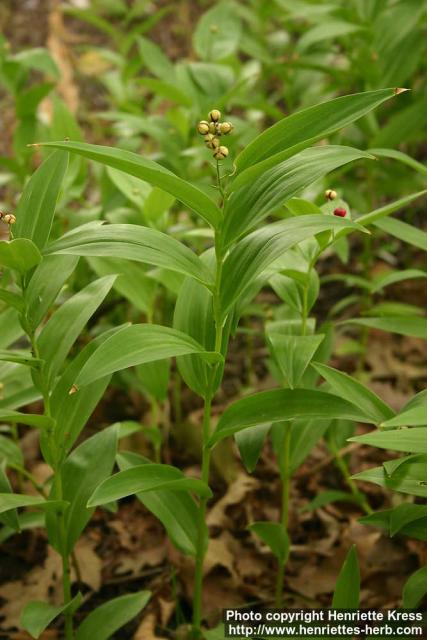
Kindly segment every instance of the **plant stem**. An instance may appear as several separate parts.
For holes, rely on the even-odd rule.
[[[338,468],[341,472],[351,492],[365,513],[369,516],[372,512],[372,509],[363,493],[360,492],[356,484],[352,478],[347,464],[337,447],[334,441],[330,440],[329,446],[334,456],[335,461]]]
[[[59,548],[61,549],[62,567],[62,587],[64,604],[67,605],[71,600],[70,558],[67,549],[67,533],[64,513],[62,509],[57,518],[57,524],[59,536]],[[52,468],[54,481],[54,492],[57,500],[63,500],[63,494],[61,468],[61,462],[59,462],[54,440],[54,433],[50,430],[47,435],[51,459],[50,464]],[[42,368],[40,371],[40,380],[39,389],[43,398],[43,414],[51,418],[50,397],[50,390],[45,379]],[[34,330],[27,321],[25,317],[27,327],[26,332],[31,345],[32,351],[35,358],[40,358],[40,354]],[[67,611],[64,616],[65,618],[65,636],[66,640],[74,640],[73,623],[73,614]],[[25,293],[25,287],[23,284],[23,290]]]
[[[207,544],[206,527],[205,520],[206,516],[207,498],[202,497],[200,501],[198,517],[198,537],[196,554],[194,588],[193,611],[193,638],[199,638],[201,634],[202,599],[203,567]],[[210,395],[205,398],[203,420],[203,437],[202,460],[202,480],[208,484],[209,480],[210,462],[210,449],[207,445],[210,432],[211,408],[211,403],[212,399]]]
[[[307,318],[308,312],[307,314],[308,300],[308,285],[305,285],[303,289],[302,311],[301,330],[301,335],[304,336],[306,335],[307,323]]]
[[[67,553],[62,554],[63,581],[63,592],[64,604],[68,604],[71,600],[71,591],[70,570],[69,559]],[[74,636],[73,627],[73,621],[72,614],[67,611],[64,616],[65,618],[65,634],[66,640],[73,640]]]
[[[206,528],[206,511],[208,498],[201,498],[199,503],[198,520],[198,535],[195,564],[192,637],[196,639],[201,638],[203,570],[203,566],[208,544],[208,536]],[[210,472],[211,449],[209,445],[211,426],[211,415],[212,399],[215,393],[214,386],[218,368],[218,363],[211,368],[204,403],[202,434],[202,445],[201,476],[204,483],[209,484]],[[216,229],[215,236],[215,253],[216,257],[215,284],[212,303],[215,327],[215,344],[214,351],[222,353],[223,329],[223,321],[220,303],[220,292],[223,263],[223,258],[220,247],[221,243],[220,232]],[[225,196],[222,186],[218,160],[216,166],[216,174],[218,186],[222,199],[221,205],[223,208]]]
[[[286,423],[282,426],[285,430],[284,444],[282,453],[281,464],[282,501],[281,510],[281,523],[287,532],[288,529],[289,515],[289,499],[290,493],[291,475],[289,467],[290,463],[290,453],[291,423]],[[276,579],[275,600],[275,607],[280,609],[283,605],[283,593],[286,562],[279,561],[278,570]],[[303,287],[301,321],[301,335],[305,337],[307,329],[308,303],[308,283]]]
[[[285,430],[284,444],[282,453],[281,468],[282,492],[281,519],[281,523],[286,530],[288,529],[289,517],[289,503],[291,476],[289,467],[290,463],[290,450],[291,428],[291,423],[286,423],[282,426]],[[278,608],[282,607],[283,603],[283,593],[284,579],[286,564],[285,562],[279,562],[278,572],[276,580],[275,601],[275,607]]]
[[[65,518],[64,512],[62,510],[57,519],[60,544],[59,545],[62,562],[63,580],[63,601],[65,606],[70,603],[72,598],[71,593],[70,566],[69,555],[67,549],[67,536]],[[65,621],[65,636],[66,640],[73,640],[74,637],[72,613],[66,611],[64,615]],[[55,495],[58,500],[62,500],[63,496],[62,477],[60,468],[55,468]]]
[[[150,398],[151,412],[151,423],[152,427],[158,431],[160,436],[159,441],[154,442],[154,455],[156,464],[161,462],[161,442],[163,439],[163,435],[160,429],[159,422],[159,406],[156,398],[152,397]]]

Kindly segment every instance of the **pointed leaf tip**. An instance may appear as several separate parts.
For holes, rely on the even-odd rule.
[[[397,95],[406,92],[411,90],[408,88],[395,88],[394,90],[394,94]]]

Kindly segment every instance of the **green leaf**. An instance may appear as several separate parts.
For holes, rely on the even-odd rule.
[[[349,147],[341,146],[329,146],[325,145],[306,149],[296,155],[265,170],[258,176],[250,175],[243,185],[239,184],[244,178],[243,174],[232,183],[233,192],[227,201],[224,212],[223,240],[226,247],[271,214],[275,213],[288,200],[331,171],[350,162],[363,158],[374,159],[370,155],[363,151]],[[247,174],[255,170],[249,170]]]
[[[90,613],[79,627],[76,634],[76,640],[108,640],[118,630],[140,613],[140,612],[147,604],[151,596],[150,591],[141,591],[139,592],[115,598],[103,604]]]
[[[314,355],[324,338],[324,335],[307,335],[303,336],[285,335],[272,331],[267,331],[267,335],[272,347],[275,358],[288,384],[291,389],[298,387],[300,383],[305,371]]]
[[[419,505],[405,505],[406,507],[410,506],[418,511],[418,513],[413,515],[409,522],[398,528],[399,535],[405,535],[423,541],[427,541],[427,507]],[[365,516],[359,519],[359,522],[366,525],[378,527],[390,532],[391,536],[391,529],[390,525],[393,512],[401,507],[396,508],[374,513],[368,516]]]
[[[270,423],[259,424],[240,431],[235,434],[235,438],[242,461],[248,473],[252,473],[256,466],[266,439],[271,427]]]
[[[404,503],[390,510],[390,517],[389,524],[390,536],[394,536],[409,524],[417,520],[427,517],[427,506],[423,505],[418,505],[410,503]]]
[[[265,271],[287,250],[298,243],[319,233],[326,230],[353,229],[362,230],[356,224],[344,219],[326,215],[307,215],[287,219],[283,221],[268,225],[253,232],[238,242],[228,255],[224,263],[221,291],[221,309],[224,316],[235,302],[253,283],[256,278]]]
[[[170,366],[171,362],[169,358],[139,365],[138,366],[136,371],[138,379],[148,394],[159,402],[164,402],[168,396],[168,390],[170,378]]]
[[[41,262],[42,257],[36,245],[30,240],[21,238],[9,241],[0,241],[0,264],[1,266],[16,270],[21,274],[25,273]]]
[[[302,512],[314,511],[315,510],[335,502],[359,502],[356,497],[352,494],[342,491],[334,490],[329,491],[325,491],[320,493],[312,500],[308,504],[303,507]]]
[[[356,548],[354,545],[348,553],[340,572],[336,584],[332,604],[332,608],[337,609],[356,609],[359,607],[360,593],[360,571]]]
[[[157,283],[147,275],[145,266],[141,264],[122,259],[94,257],[88,259],[89,265],[99,277],[111,274],[119,274],[114,283],[113,288],[130,302],[137,309],[147,314],[151,314],[154,305],[154,301],[157,291]]]
[[[221,623],[220,625],[208,631],[203,631],[205,639],[206,640],[224,640],[225,636],[225,628],[224,624]]]
[[[27,495],[7,493],[0,493],[0,514],[10,510],[25,507],[31,507],[49,511],[62,511],[67,507],[68,502],[64,500],[47,500],[43,497]]]
[[[33,358],[30,351],[22,349],[23,350],[6,350],[0,349],[0,362],[11,362],[28,366],[36,368],[40,367],[42,360],[37,358]]]
[[[374,224],[380,228],[379,224],[375,223],[381,222],[381,219],[404,207],[413,201],[427,194],[427,190],[422,190],[424,191],[417,192],[404,197],[396,201],[387,204],[369,213],[361,215],[357,219],[358,224],[365,226],[370,224]]]
[[[387,122],[377,133],[371,142],[376,147],[390,147],[377,149],[386,157],[393,158],[411,166],[411,164],[405,160],[410,158],[405,154],[394,150],[403,143],[407,145],[412,141],[416,141],[420,131],[427,123],[427,97],[422,97],[418,93],[417,100],[409,104],[406,108],[400,109],[389,118]],[[424,173],[427,174],[427,168],[419,162],[413,160],[412,168],[418,170],[417,165],[424,168]]]
[[[357,406],[375,425],[394,416],[394,411],[385,403],[370,389],[354,378],[338,370],[321,363],[312,363],[313,368],[327,381],[331,388],[332,392]]]
[[[215,349],[215,330],[212,293],[195,280],[188,278],[183,283],[178,294],[174,312],[173,324],[176,329],[183,332],[195,340],[208,351]],[[210,383],[210,369],[207,363],[196,355],[178,356],[177,363],[180,374],[188,387],[201,397],[205,397],[210,384],[213,385],[211,391],[215,393],[220,383],[223,371],[223,363],[217,367],[214,383]],[[214,269],[215,261],[215,255],[213,250],[209,250],[200,257],[208,269]],[[227,342],[230,327],[228,322],[223,331],[223,345]]]
[[[203,192],[188,182],[184,180],[154,161],[148,160],[135,153],[129,151],[102,146],[69,141],[71,142],[53,142],[43,143],[43,146],[53,147],[65,150],[112,167],[146,181],[155,186],[159,187],[172,195],[200,215],[208,223],[216,229],[221,219],[221,211],[213,201]]]
[[[286,563],[289,555],[290,543],[288,534],[285,527],[281,523],[269,522],[256,522],[249,525],[248,528],[264,541],[278,560],[281,565]]]
[[[15,411],[11,411],[4,409],[0,411],[0,421],[6,423],[10,422],[15,424],[18,423],[27,425],[42,429],[49,429],[55,424],[51,417],[36,414],[32,414],[22,413]]]
[[[195,556],[197,551],[198,535],[198,508],[190,493],[183,491],[172,491],[165,489],[160,489],[147,492],[137,493],[136,496],[144,505],[150,511],[158,518],[165,528],[170,539],[179,551],[187,555]],[[116,456],[120,471],[143,464],[150,464],[147,460],[138,454],[127,452],[121,452]],[[207,539],[207,530],[205,526],[205,535]]]
[[[304,52],[314,45],[326,41],[328,41],[354,33],[361,30],[363,27],[357,24],[335,19],[329,19],[326,21],[318,24],[305,32],[298,41],[297,46],[297,51]]]
[[[168,79],[169,81],[165,81],[150,77],[144,77],[138,79],[138,80],[142,86],[147,88],[154,94],[159,97],[162,97],[171,102],[187,107],[192,107],[192,101],[190,97],[176,85],[172,84],[170,76]],[[146,215],[150,215],[149,207],[147,205],[150,199],[150,195],[147,199],[144,207]],[[156,218],[155,211],[152,219]],[[165,194],[169,199],[169,194],[162,193]],[[174,78],[172,82],[176,82]]]
[[[87,501],[97,485],[111,474],[114,464],[117,446],[117,431],[114,426],[103,430],[83,442],[70,454],[61,467],[61,475],[64,500],[67,500],[70,505],[65,514],[65,524],[66,538],[63,549],[58,530],[57,520],[48,516],[46,522],[50,544],[59,552],[65,552],[70,553],[93,513],[93,509],[87,508]],[[53,487],[51,496],[54,497],[55,491]]]
[[[409,455],[400,457],[389,460],[383,462],[383,467],[389,477],[392,477],[395,472],[403,465],[405,465],[409,462],[412,462],[418,459],[419,455]]]
[[[172,237],[154,229],[128,224],[118,224],[104,225],[97,223],[91,223],[74,229],[58,240],[49,245],[46,252],[51,253],[118,258],[146,263],[178,272],[192,277],[206,284],[211,284],[211,276],[198,257],[187,247]]]
[[[21,326],[19,321],[20,317],[16,309],[10,307],[0,311],[0,322],[2,329],[0,333],[0,348],[7,348],[24,335],[24,331]]]
[[[358,325],[380,330],[418,338],[427,339],[427,319],[423,318],[402,316],[403,317],[389,317],[367,318],[354,318],[344,321],[343,324],[345,323]]]
[[[90,318],[103,301],[113,285],[116,276],[107,276],[91,283],[64,303],[50,318],[42,330],[37,340],[40,356],[46,362],[44,372],[49,386],[60,369],[70,349]]]
[[[50,155],[32,176],[28,182],[24,190],[15,213],[16,217],[16,223],[14,227],[14,237],[19,238],[26,238],[33,241],[39,249],[43,249],[49,237],[53,221],[56,205],[60,192],[62,183],[68,164],[68,154],[57,152]]]
[[[149,39],[141,36],[137,37],[137,44],[145,66],[152,74],[164,80],[170,81],[174,80],[175,70],[173,65],[160,47]]]
[[[400,151],[394,149],[382,148],[374,148],[369,150],[374,156],[383,157],[394,159],[410,167],[416,171],[424,175],[427,175],[427,166],[421,163],[404,153]],[[380,132],[380,133],[386,129],[386,127],[383,127]],[[417,121],[417,127],[419,124]]]
[[[423,427],[415,428],[408,429],[398,429],[382,431],[377,431],[348,439],[351,441],[357,442],[368,445],[385,449],[410,453],[427,453],[427,429]],[[427,420],[424,406],[424,422],[427,422]]]
[[[5,527],[3,528],[1,533],[3,534],[4,528],[9,528],[13,533],[21,530],[17,509],[5,511],[0,517],[0,521]],[[5,470],[5,466],[3,462],[0,466],[0,493],[12,494],[12,488]],[[23,458],[20,449],[18,447],[18,459]],[[1,445],[0,443],[0,457],[2,456]],[[0,542],[4,541],[4,537],[2,541],[0,536]]]
[[[396,416],[386,421],[381,424],[382,427],[420,426],[427,426],[427,390],[423,390],[412,398],[402,409]]]
[[[145,492],[160,490],[183,491],[189,491],[204,497],[211,497],[212,493],[208,486],[200,480],[186,477],[179,469],[168,465],[154,464],[144,464],[126,469],[105,480],[95,489],[88,502],[88,508],[108,503],[128,496]]]
[[[223,1],[216,4],[202,15],[197,25],[192,38],[193,46],[199,58],[206,61],[219,60],[234,53],[238,47],[241,31],[241,23],[233,9],[233,6]]]
[[[65,613],[70,610],[75,611],[82,601],[82,597],[79,592],[69,603],[55,606],[45,602],[35,601],[29,602],[23,609],[20,619],[21,626],[34,638],[38,638],[54,619],[60,615]]]
[[[386,218],[375,222],[375,226],[383,231],[404,242],[421,249],[427,252],[427,233],[421,229],[397,219],[393,218]]]
[[[292,422],[291,429],[290,450],[289,471],[293,474],[304,461],[312,449],[322,438],[330,425],[330,420],[314,420],[300,419]]]
[[[383,467],[378,467],[366,470],[353,476],[354,479],[374,483],[386,489],[392,490],[411,495],[423,497],[427,497],[427,455],[419,455],[421,456],[411,457],[397,468],[391,477],[387,473]]]
[[[55,78],[60,78],[60,73],[58,68],[52,57],[47,49],[42,47],[37,47],[33,48],[28,48],[21,51],[13,56],[13,61],[18,63],[26,68],[33,69],[52,76]]]
[[[20,532],[30,530],[37,528],[43,528],[45,524],[45,517],[43,512],[31,511],[20,513],[18,519],[19,525],[18,529]],[[0,531],[0,543],[3,543],[16,533],[15,527],[11,527],[6,524],[6,517],[15,512],[9,511],[6,513],[2,514],[1,518],[5,525]]]
[[[369,422],[364,414],[355,406],[341,398],[321,391],[309,389],[278,389],[271,391],[261,392],[239,400],[230,405],[223,413],[209,442],[211,447],[224,438],[234,434],[243,429],[259,424],[270,422],[278,422],[290,420],[301,417],[322,419],[327,418],[340,418],[364,422]]]
[[[7,304],[5,305],[12,307],[18,311],[22,313],[24,306],[24,302],[21,296],[13,292],[9,291],[5,289],[0,289],[0,299]]]
[[[427,278],[427,272],[423,271],[419,269],[405,269],[397,271],[399,270],[388,272],[383,276],[376,278],[372,284],[372,292],[375,293],[390,285],[410,279]]]
[[[221,360],[220,354],[205,351],[203,347],[190,337],[183,333],[174,329],[158,325],[141,324],[125,327],[103,342],[88,360],[75,380],[76,387],[84,386],[116,371],[140,364],[191,353],[198,354],[210,364]]]
[[[413,573],[406,582],[403,588],[402,601],[402,608],[415,609],[420,604],[427,592],[427,566],[424,566]]]
[[[395,302],[389,301],[391,302],[384,301],[384,302],[373,304],[371,308],[365,312],[367,316],[380,317],[384,317],[423,316],[424,314],[424,309],[416,306],[404,303]]]
[[[346,126],[357,120],[382,103],[395,95],[395,89],[382,89],[376,91],[372,91],[344,96],[310,107],[284,118],[262,133],[243,150],[236,159],[237,172],[241,172],[248,167],[266,160],[266,164],[259,167],[259,173],[283,159],[283,157],[274,157],[281,152],[288,154],[286,157]]]
[[[19,445],[10,437],[0,434],[0,460],[5,467],[24,467],[24,461],[23,454]],[[9,486],[6,474],[2,475],[3,483],[2,491],[6,491]]]
[[[84,348],[65,369],[53,389],[50,402],[52,417],[56,420],[55,433],[55,442],[61,448],[64,457],[70,450],[103,394],[110,380],[110,376],[105,376],[86,386],[77,393],[70,394],[70,390],[78,374],[84,365],[100,344],[121,328],[117,327],[98,336],[88,344]],[[42,443],[44,456],[49,460],[49,450],[48,443]]]
[[[65,282],[74,270],[78,262],[78,258],[73,256],[60,256],[45,256],[32,275],[29,283],[25,291],[26,319],[32,329],[36,329],[42,321],[45,316],[56,299]]]

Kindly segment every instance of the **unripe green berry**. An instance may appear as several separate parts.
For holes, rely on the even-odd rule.
[[[226,135],[231,133],[232,132],[234,128],[231,122],[224,122],[219,124],[220,133]]]
[[[214,123],[219,121],[221,117],[221,113],[219,110],[215,109],[214,109],[209,112],[209,117],[212,122],[214,122]]]
[[[198,133],[202,134],[200,135],[205,135],[209,133],[210,129],[210,123],[206,121],[203,120],[198,123],[197,128]]]
[[[205,137],[206,146],[211,149],[215,149],[220,146],[219,145],[219,140],[213,134],[209,133]]]
[[[229,152],[228,148],[224,146],[219,146],[214,152],[214,157],[218,160],[224,159],[224,158],[228,156]]]

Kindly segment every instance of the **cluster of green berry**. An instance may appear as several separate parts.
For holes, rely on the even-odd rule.
[[[11,225],[15,223],[16,221],[16,217],[12,214],[7,214],[1,211],[0,212],[0,220],[7,224]]]
[[[234,126],[229,122],[220,122],[221,112],[214,108],[208,115],[210,121],[203,120],[198,123],[197,128],[198,133],[204,136],[206,145],[208,148],[213,150],[214,159],[221,160],[228,156],[229,151],[227,147],[220,144],[220,137],[232,133]]]

